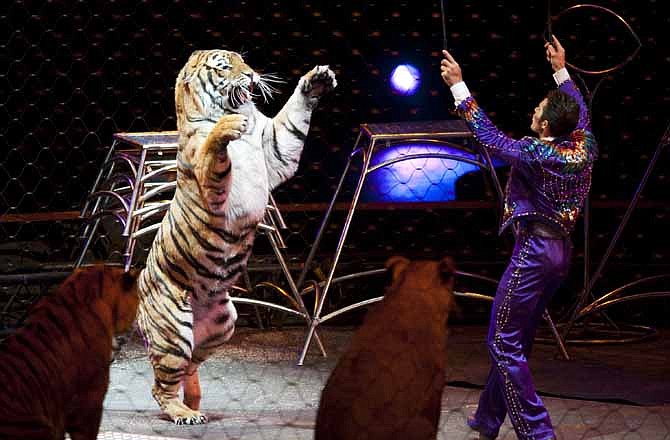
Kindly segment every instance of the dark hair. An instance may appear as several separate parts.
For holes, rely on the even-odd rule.
[[[542,113],[541,120],[548,120],[550,134],[555,137],[565,136],[574,130],[578,121],[580,108],[575,99],[571,96],[558,90],[552,90],[546,95],[547,102]]]

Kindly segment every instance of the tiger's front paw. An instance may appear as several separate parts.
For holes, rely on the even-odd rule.
[[[337,86],[337,81],[334,72],[326,65],[324,66],[317,66],[303,76],[300,81],[299,86],[302,93],[312,98],[318,98],[333,89]]]
[[[221,117],[212,131],[211,135],[214,136],[218,143],[226,143],[233,140],[239,139],[246,130],[248,125],[248,120],[246,116],[239,114],[228,114]]]

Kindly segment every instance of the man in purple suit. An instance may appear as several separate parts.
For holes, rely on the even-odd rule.
[[[507,413],[520,440],[541,440],[556,439],[548,412],[533,385],[527,360],[538,324],[549,301],[567,275],[572,249],[570,236],[589,190],[593,163],[597,156],[596,140],[590,130],[588,110],[580,93],[565,68],[565,50],[554,36],[553,43],[545,43],[546,57],[555,72],[553,76],[559,88],[548,93],[535,109],[530,128],[538,137],[510,138],[496,128],[471,95],[463,80],[460,66],[445,49],[441,67],[441,76],[452,92],[458,112],[469,126],[478,142],[492,154],[512,166],[505,196],[501,232],[512,223],[516,233],[516,241],[511,260],[499,283],[493,305],[487,343],[492,363],[485,388],[481,395],[477,411],[468,420],[469,426],[480,433],[480,439],[495,439]]]

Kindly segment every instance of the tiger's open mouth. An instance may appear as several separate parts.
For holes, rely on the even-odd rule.
[[[241,105],[245,104],[253,99],[252,88],[251,86],[245,87],[237,86],[228,91],[228,100],[233,107],[234,108],[240,107]]]
[[[247,90],[242,90],[240,94],[239,95],[239,100],[241,104],[243,104],[247,102],[252,100],[252,98],[251,87]]]
[[[239,83],[221,90],[221,95],[225,97],[232,108],[237,108],[253,100],[259,96],[267,103],[274,93],[278,93],[278,90],[270,83],[282,83],[284,81],[271,74],[264,74],[259,77],[257,81],[249,81],[248,84],[241,84]]]

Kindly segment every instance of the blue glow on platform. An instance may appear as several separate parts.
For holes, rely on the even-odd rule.
[[[404,160],[381,168],[368,175],[361,195],[362,201],[375,202],[435,202],[457,200],[456,183],[463,175],[480,170],[479,166],[454,159],[438,158],[420,158]],[[406,155],[428,153],[445,153],[473,160],[478,159],[473,155],[460,149],[427,143],[409,143],[384,148],[380,147],[375,153],[371,162],[371,166]],[[502,166],[504,162],[494,161],[494,166]]]

